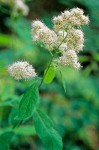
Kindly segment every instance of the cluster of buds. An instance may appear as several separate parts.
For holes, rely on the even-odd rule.
[[[20,14],[24,16],[27,16],[29,11],[29,10],[28,6],[24,3],[24,0],[0,0],[0,3],[4,4],[2,5],[7,5],[11,7],[12,11],[12,15],[15,17],[19,15]]]
[[[88,16],[85,16],[83,10],[78,8],[74,8],[69,11],[65,11],[58,16],[57,17],[53,17],[53,30],[49,29],[45,24],[38,20],[32,22],[32,31],[33,41],[43,43],[48,50],[55,50],[59,52],[60,52],[61,56],[54,61],[57,62],[58,65],[69,65],[76,69],[80,69],[80,65],[78,61],[78,57],[77,54],[83,49],[84,43],[84,35],[81,29],[80,29],[82,25],[85,25],[89,23],[89,19]]]

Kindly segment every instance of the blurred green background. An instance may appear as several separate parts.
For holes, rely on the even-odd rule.
[[[48,27],[52,27],[52,23],[51,20],[53,16],[58,14],[66,9],[70,9],[74,7],[78,7],[84,9],[85,14],[90,16],[90,24],[86,27],[82,27],[85,35],[85,44],[84,51],[80,53],[80,61],[83,67],[79,72],[77,72],[67,67],[63,69],[63,81],[66,88],[66,93],[64,90],[59,72],[56,72],[56,76],[53,82],[49,85],[43,84],[40,90],[41,100],[41,108],[54,120],[56,129],[57,129],[63,138],[64,145],[63,150],[99,150],[99,0],[27,0],[27,4],[30,10],[28,16],[24,17],[12,18],[8,12],[4,10],[10,10],[4,6],[0,7],[0,134],[10,128],[13,121],[12,117],[17,111],[16,107],[17,103],[21,96],[27,88],[30,85],[31,81],[16,81],[12,78],[10,76],[7,71],[7,66],[15,61],[20,60],[25,60],[30,62],[35,68],[39,76],[42,76],[44,70],[49,62],[50,58],[50,54],[44,48],[37,45],[32,41],[31,32],[31,24],[32,20],[39,19],[43,21]],[[33,127],[31,119],[26,121],[23,125],[16,130],[16,135],[13,140],[11,144],[11,150],[47,150],[47,148],[45,147],[37,136]]]

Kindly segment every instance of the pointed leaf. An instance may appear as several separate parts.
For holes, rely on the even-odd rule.
[[[18,112],[18,108],[12,108],[12,110],[9,116],[9,123],[13,128],[17,126],[20,122],[21,121],[17,119]]]
[[[37,111],[34,111],[33,115],[34,119],[34,125],[37,133],[39,137],[40,137],[44,144],[46,144],[50,150],[62,150],[62,140],[60,136],[57,131],[53,128],[53,125],[49,117],[44,113],[39,110],[35,110]]]
[[[33,85],[27,90],[23,96],[22,100],[20,101],[19,108],[19,112],[18,116],[20,120],[23,120],[28,118],[32,116],[34,109],[36,108],[39,101],[39,97],[38,86],[35,84]]]
[[[47,83],[48,84],[52,82],[55,76],[55,71],[53,66],[50,66],[50,67],[47,72],[47,68],[44,73],[45,74],[44,83]]]

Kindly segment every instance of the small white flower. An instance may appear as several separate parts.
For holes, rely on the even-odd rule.
[[[56,34],[58,35],[58,39],[61,41],[62,40],[67,36],[67,32],[63,30],[61,30]]]
[[[28,62],[24,61],[19,61],[14,63],[8,67],[8,71],[12,77],[13,77],[17,80],[24,79],[28,79],[33,78],[37,76],[35,72],[35,70],[32,66],[32,64],[31,66]]]
[[[72,29],[68,31],[68,33],[66,41],[67,45],[67,49],[71,49],[76,51],[77,52],[81,51],[84,45],[84,35],[82,31],[77,29]]]
[[[53,28],[56,32],[62,29],[63,27],[63,20],[62,16],[56,16],[58,17],[54,17],[52,21],[53,21]]]
[[[78,8],[73,8],[72,10],[71,8],[70,22],[72,25],[81,26],[81,25],[85,25],[89,23],[89,19],[88,16],[85,16],[83,10]]]
[[[76,16],[80,15],[79,16],[84,14],[83,10],[79,8],[75,8],[71,9],[71,15],[76,15],[74,16],[78,15]]]
[[[64,30],[68,28],[71,28],[71,25],[69,19],[70,21],[70,14],[71,16],[70,11],[66,11],[68,10],[64,11],[61,15],[63,19],[63,21],[62,26]]]
[[[84,25],[85,25],[89,23],[89,17],[87,16],[82,16],[81,21],[83,26]]]
[[[33,40],[36,42],[42,42],[47,49],[51,50],[55,49],[58,54],[62,55],[59,59],[59,61],[57,57],[56,60],[60,64],[67,65],[71,65],[73,68],[78,69],[80,68],[80,65],[78,61],[77,54],[83,49],[84,43],[84,35],[82,31],[78,29],[83,25],[85,25],[89,23],[89,19],[87,15],[86,17],[83,10],[79,8],[74,8],[68,11],[69,10],[67,10],[61,13],[60,15],[53,17],[52,21],[53,23],[53,30],[49,29],[46,25],[39,21],[38,20],[33,22],[32,27]]]
[[[62,13],[60,13],[62,14],[58,16],[53,18],[53,27],[56,32],[58,32],[60,30],[65,30],[69,29],[74,26],[76,26],[80,27],[81,25],[85,25],[89,23],[89,19],[88,16],[85,16],[83,10],[79,8],[74,8],[69,11],[67,11],[67,10]]]
[[[64,20],[69,19],[70,15],[70,11],[66,11],[68,10],[64,11],[61,15],[63,19]]]
[[[40,21],[38,20],[34,21],[32,23],[32,33],[35,35],[38,30],[43,28],[44,27],[46,26]]]
[[[59,48],[59,49],[62,53],[67,50],[67,43],[62,43]]]
[[[64,52],[62,56],[59,58],[58,63],[59,64],[64,66],[68,66],[69,65],[75,69],[79,70],[80,68],[80,63],[78,62],[78,58],[76,52],[72,50],[67,50],[69,51]]]
[[[41,22],[40,21],[36,21],[34,22],[33,22],[32,26],[33,40],[33,41],[38,42],[42,42],[45,46],[46,48],[50,50],[53,49],[54,46],[56,45],[57,37],[56,33],[52,30],[51,30],[45,25]],[[36,23],[38,22],[38,24]]]

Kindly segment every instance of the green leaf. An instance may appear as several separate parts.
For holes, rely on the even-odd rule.
[[[36,135],[36,132],[34,127],[30,125],[23,125],[15,129],[15,133],[19,135],[22,135],[27,136],[34,135],[32,136]]]
[[[14,133],[12,132],[6,132],[0,135],[0,150],[9,150],[9,145],[11,141],[12,137],[13,139]]]
[[[55,76],[55,71],[53,66],[50,66],[50,68],[45,70],[44,75],[45,75],[44,79],[44,83],[47,83],[48,84],[52,82]]]
[[[30,87],[25,93],[23,96],[22,100],[20,102],[19,107],[19,111],[18,118],[21,120],[27,119],[27,118],[31,117],[35,108],[36,108],[39,101],[39,95],[38,88],[37,84],[34,84],[31,86]]]
[[[20,122],[21,121],[17,119],[18,112],[18,108],[13,108],[9,116],[9,123],[12,127],[16,127]]]
[[[18,104],[18,101],[14,99],[15,100],[8,100],[1,102],[0,103],[0,107],[5,106],[11,106],[12,107]]]
[[[18,135],[31,136],[35,136],[36,134],[36,133],[35,129],[33,125],[22,125],[20,126],[16,127],[18,128],[14,128],[14,133]],[[12,128],[10,127],[6,127],[4,128],[0,128],[0,134],[6,133],[7,131],[11,131]],[[0,137],[0,139],[3,139],[1,137]],[[2,150],[1,148],[0,150]],[[9,139],[10,141],[10,138]],[[1,144],[1,143],[0,142],[0,144]],[[0,141],[1,141],[1,140],[0,140]]]
[[[34,119],[34,125],[37,133],[40,138],[46,146],[48,146],[50,150],[62,150],[62,146],[63,146],[61,137],[60,136],[56,130],[55,130],[51,121],[49,117],[44,113],[39,110],[35,110],[37,111],[34,111],[33,115]]]

